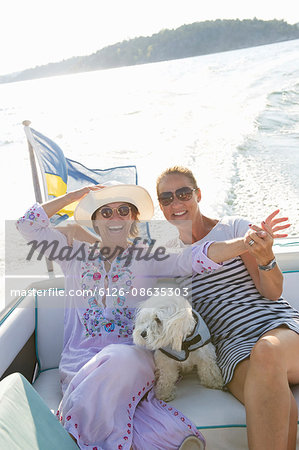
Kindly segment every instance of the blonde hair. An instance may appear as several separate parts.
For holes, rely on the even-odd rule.
[[[132,237],[137,237],[139,233],[138,227],[137,223],[139,222],[139,212],[136,206],[130,203],[129,204],[131,207],[132,214],[134,219],[134,221],[131,226],[129,233],[129,236]]]
[[[191,183],[193,187],[193,188],[198,189],[197,182],[191,170],[185,167],[181,166],[174,166],[172,167],[167,169],[162,172],[157,179],[156,184],[157,197],[158,195],[159,197],[159,186],[164,177],[168,176],[169,175],[183,175],[188,178]]]

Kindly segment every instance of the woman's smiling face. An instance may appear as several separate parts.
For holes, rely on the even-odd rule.
[[[164,206],[159,202],[162,211],[165,217],[168,221],[172,222],[176,225],[175,221],[189,220],[194,220],[197,212],[198,212],[198,203],[201,198],[201,194],[199,189],[194,190],[192,193],[191,199],[186,201],[180,200],[174,194],[176,190],[184,187],[195,188],[192,184],[191,180],[186,176],[182,174],[168,174],[163,177],[159,184],[158,189],[159,196],[164,192],[172,192],[174,196],[174,200],[168,205]]]
[[[132,216],[131,208],[127,203],[121,202],[115,202],[102,206],[96,213],[94,224],[97,232],[101,237],[103,242],[107,242],[115,245],[126,241],[129,235],[131,226],[134,219]],[[120,207],[125,205],[129,206],[130,210],[128,215],[124,216],[120,215],[117,210]],[[106,218],[101,214],[101,210],[105,211],[106,207],[112,209],[112,214],[110,218]]]

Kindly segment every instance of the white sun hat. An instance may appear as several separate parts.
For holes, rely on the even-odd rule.
[[[93,226],[91,218],[93,213],[100,207],[110,203],[119,202],[131,203],[137,207],[139,213],[138,217],[140,221],[146,221],[151,219],[154,213],[154,207],[152,199],[150,195],[146,189],[137,185],[115,184],[103,187],[105,188],[94,191],[90,191],[78,204],[74,212],[74,219],[79,223],[83,224],[89,228],[93,228]]]

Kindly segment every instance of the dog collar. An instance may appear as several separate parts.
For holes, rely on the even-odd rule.
[[[206,324],[198,312],[192,309],[192,313],[196,323],[192,333],[182,342],[182,348],[179,352],[174,350],[169,346],[158,349],[163,353],[167,355],[167,356],[180,362],[185,361],[188,357],[190,352],[195,350],[207,344],[211,341],[210,333],[208,328]]]

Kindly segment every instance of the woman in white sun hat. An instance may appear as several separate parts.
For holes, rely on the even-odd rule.
[[[56,259],[65,274],[65,315],[64,344],[59,368],[63,395],[57,416],[81,449],[178,449],[203,449],[205,445],[203,438],[191,421],[181,413],[155,398],[152,387],[154,383],[154,364],[152,352],[135,346],[132,339],[134,314],[137,304],[144,299],[146,290],[154,285],[156,276],[189,275],[193,270],[198,272],[215,270],[220,267],[217,263],[241,253],[246,249],[243,239],[222,243],[210,243],[172,255],[151,255],[142,259],[135,257],[137,247],[131,244],[129,238],[136,235],[136,221],[141,220],[150,220],[153,214],[153,204],[150,196],[144,188],[134,185],[116,185],[103,188],[99,186],[86,187],[70,193],[41,205],[35,203],[17,223],[17,228],[28,241],[55,243]],[[80,201],[74,213],[75,220],[83,226],[93,230],[100,236],[97,248],[75,240],[72,247],[68,247],[66,237],[50,225],[49,218],[74,201]],[[53,247],[48,246],[45,255],[50,257]]]

